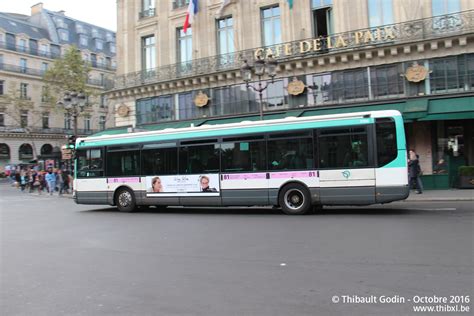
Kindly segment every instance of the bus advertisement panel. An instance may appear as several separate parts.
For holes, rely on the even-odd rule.
[[[205,174],[203,175],[185,175],[163,176],[147,176],[145,180],[146,185],[147,197],[151,197],[164,196],[168,194],[177,195],[180,193],[185,194],[191,193],[195,196],[219,196],[220,188],[219,174]]]

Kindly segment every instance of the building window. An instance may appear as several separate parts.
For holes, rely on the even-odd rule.
[[[106,104],[106,97],[103,93],[101,96],[100,94],[100,101],[99,106],[102,108],[104,108]]]
[[[49,144],[45,144],[41,147],[40,151],[41,155],[51,155],[53,152],[53,146]]]
[[[383,25],[394,24],[393,13],[393,5],[392,0],[368,0],[369,12],[369,27],[377,27]]]
[[[95,42],[96,49],[101,50],[103,49],[103,41],[99,39],[96,39]]]
[[[153,35],[151,36],[143,37],[142,40],[142,69],[145,70],[151,70],[155,68],[156,66],[156,57],[155,36]]]
[[[189,5],[189,0],[173,0],[173,9],[177,9]]]
[[[5,124],[5,118],[4,113],[0,113],[0,126],[4,126]]]
[[[79,36],[79,44],[82,46],[87,47],[88,45],[88,40],[89,40],[87,35],[81,34]]]
[[[90,131],[91,127],[91,118],[89,117],[84,117],[84,130],[86,131]]]
[[[110,43],[109,46],[110,52],[114,54],[116,53],[116,45],[114,43]]]
[[[3,60],[3,54],[0,54],[0,69],[3,69],[3,62],[4,58]]]
[[[42,128],[47,129],[49,128],[49,113],[46,112],[42,114]]]
[[[403,73],[402,64],[394,64],[392,65],[387,65],[379,66],[371,68],[371,90],[374,98],[382,98],[399,97],[404,95],[404,78],[399,74]]]
[[[231,17],[221,19],[217,20],[217,26],[218,48],[218,54],[220,55],[234,53],[235,51],[234,39],[233,18]]]
[[[49,45],[45,44],[40,44],[40,48],[39,53],[40,56],[49,56]]]
[[[137,101],[136,106],[136,116],[137,124],[155,123],[156,122],[173,120],[173,114],[174,104],[172,96],[168,95],[169,96],[162,96],[139,100]]]
[[[464,78],[459,74],[465,72],[466,68],[464,56],[459,56],[459,58],[455,57],[451,57],[435,59],[430,61],[430,69],[432,72],[430,75],[430,85],[432,94],[441,93],[455,92],[459,91],[463,91],[464,87]]]
[[[4,80],[0,80],[0,95],[4,95],[5,83],[5,81]]]
[[[41,74],[43,75],[47,72],[49,65],[48,63],[44,62],[41,65]]]
[[[33,150],[31,145],[29,144],[22,144],[19,148],[19,159],[22,160],[29,160],[33,159]]]
[[[432,0],[432,12],[433,16],[436,16],[449,14],[461,11],[460,2],[459,0]]]
[[[100,131],[105,130],[106,118],[105,116],[100,116],[99,119],[99,129],[102,130]]]
[[[192,60],[192,28],[188,28],[186,34],[182,28],[178,28],[177,30],[178,44],[178,54],[177,58],[179,63],[186,63]]]
[[[26,73],[27,71],[27,59],[23,58],[21,58],[20,61],[20,70],[22,73]]]
[[[263,34],[263,46],[269,46],[279,44],[282,42],[281,31],[281,24],[280,9],[278,5],[273,7],[267,8],[261,10],[261,14]]]
[[[58,30],[59,36],[62,41],[69,41],[69,32],[67,30],[61,29],[62,30]]]
[[[28,125],[28,111],[26,110],[22,110],[20,113],[20,125],[22,128],[26,128]]]
[[[24,39],[19,39],[18,46],[18,50],[21,52],[26,52],[27,48],[27,41]]]
[[[332,34],[332,0],[312,0],[313,22],[314,33],[315,37],[326,37]]]
[[[10,149],[8,145],[4,143],[3,143],[1,144],[0,145],[0,159],[10,159]]]
[[[139,15],[140,18],[148,17],[156,15],[155,14],[155,0],[142,0],[142,10]]]
[[[20,98],[25,100],[28,99],[29,99],[28,94],[28,84],[26,83],[20,83]]]
[[[41,101],[42,102],[49,102],[50,100],[50,95],[48,86],[42,86]]]
[[[70,114],[66,113],[64,115],[64,128],[68,130],[72,129],[71,128],[71,118]]]

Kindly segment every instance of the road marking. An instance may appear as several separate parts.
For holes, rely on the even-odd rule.
[[[426,211],[455,211],[458,209],[454,208],[409,208],[409,210]]]

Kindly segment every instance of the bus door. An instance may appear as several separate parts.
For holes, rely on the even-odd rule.
[[[320,179],[321,192],[321,204],[347,204],[362,205],[375,203],[375,177],[373,143],[373,129],[371,125],[357,126],[338,128],[322,129],[318,131]]]
[[[221,159],[221,171],[220,180],[222,192],[222,205],[240,205],[244,206],[261,205],[268,205],[268,174],[266,171],[266,145],[263,134],[255,136],[243,137],[224,138],[221,147],[222,152]]]

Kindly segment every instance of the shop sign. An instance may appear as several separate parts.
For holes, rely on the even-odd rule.
[[[424,66],[420,65],[416,62],[413,62],[412,66],[408,67],[404,75],[407,80],[411,82],[418,82],[422,81],[426,79],[428,74],[432,71],[428,71]]]
[[[291,95],[295,96],[299,95],[303,93],[305,89],[305,85],[303,81],[299,80],[298,80],[295,76],[292,81],[288,84],[287,89],[288,93]]]
[[[129,107],[126,105],[124,104],[122,104],[118,107],[117,112],[117,113],[120,117],[124,117],[128,116],[129,111]]]
[[[352,32],[331,36],[317,38],[309,40],[305,40],[298,42],[287,43],[267,48],[259,48],[254,51],[255,59],[262,58],[267,58],[270,56],[277,58],[282,57],[288,57],[301,54],[305,54],[313,52],[320,52],[334,49],[347,48],[351,48],[362,45],[370,45],[382,43],[395,40],[397,36],[394,26],[387,26],[376,28]]]
[[[199,92],[194,99],[194,102],[197,107],[203,107],[207,105],[209,101],[209,97],[204,93],[201,91],[199,91]]]

